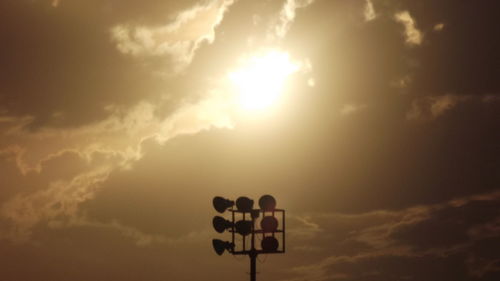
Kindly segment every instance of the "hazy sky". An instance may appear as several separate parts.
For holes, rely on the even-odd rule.
[[[279,207],[287,210],[287,254],[260,257],[258,280],[301,281],[353,280],[500,280],[500,74],[498,1],[416,0],[142,0],[0,0],[0,279],[5,281],[246,280],[249,272],[248,258],[214,254],[210,240],[230,238],[211,229],[213,195],[234,198],[243,195],[256,199],[263,194],[274,194]]]

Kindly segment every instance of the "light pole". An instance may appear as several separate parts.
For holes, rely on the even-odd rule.
[[[231,242],[217,239],[212,239],[213,248],[218,255],[222,255],[226,250],[233,255],[248,255],[250,259],[250,281],[256,281],[256,261],[258,254],[266,254],[285,253],[285,211],[282,209],[276,209],[276,200],[270,195],[264,195],[259,200],[259,209],[253,209],[254,201],[246,197],[239,197],[236,202],[218,196],[213,198],[213,205],[216,211],[223,214],[227,209],[231,214],[231,221],[219,216],[213,217],[213,227],[217,232],[222,233],[227,229],[231,234]],[[255,239],[261,239],[260,248],[256,243]],[[246,239],[250,234],[250,241]],[[260,226],[256,228],[256,223]],[[281,243],[278,241],[281,237]]]

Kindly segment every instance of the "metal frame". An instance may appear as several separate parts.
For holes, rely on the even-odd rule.
[[[230,251],[231,254],[236,255],[249,255],[254,252],[258,254],[276,254],[285,253],[286,246],[285,241],[285,210],[281,209],[276,209],[273,211],[263,211],[260,209],[253,209],[252,212],[259,211],[259,217],[262,218],[267,214],[271,213],[274,218],[281,213],[281,230],[279,225],[277,230],[273,232],[265,232],[261,229],[256,229],[255,224],[256,219],[252,218],[252,232],[247,236],[250,236],[251,242],[250,249],[246,250],[246,236],[242,236],[242,241],[241,245],[243,250],[234,250]],[[256,249],[255,244],[255,236],[261,234],[262,239],[268,236],[276,237],[275,233],[281,234],[281,243],[278,238],[279,245],[282,247],[276,251],[270,252],[264,251],[261,249]],[[242,214],[243,218],[241,219],[245,220],[247,214],[251,216],[251,212],[247,212],[236,210],[231,208],[227,210],[231,212],[232,223],[233,225],[229,231],[232,235],[232,244],[236,246],[237,243],[235,227],[234,226],[237,220],[235,214],[238,213]]]
[[[228,230],[231,234],[231,242],[232,248],[227,250],[233,255],[248,255],[250,259],[250,281],[256,281],[256,259],[259,254],[280,254],[285,253],[285,238],[286,234],[285,227],[285,210],[281,209],[275,209],[271,211],[265,211],[261,209],[253,209],[249,211],[241,211],[236,209],[233,202],[233,207],[226,210],[231,212],[231,226]],[[260,234],[263,240],[266,237],[272,237],[278,240],[278,250],[269,252],[262,249],[257,249],[255,246],[255,240]],[[263,229],[256,228],[256,221],[259,217],[262,219],[267,216],[273,216],[278,222],[277,230],[270,232],[264,232]],[[239,218],[237,218],[237,214],[241,214],[242,220],[246,220],[248,214],[251,219],[251,230],[249,234],[236,236],[235,233],[237,233],[235,227],[236,223]],[[241,241],[241,250],[236,250],[237,243]],[[249,236],[250,242],[250,249],[246,248],[248,236]],[[281,242],[276,237],[277,236],[281,236]],[[258,213],[258,215],[254,218],[253,214]],[[241,237],[241,240],[238,241],[237,237]],[[281,230],[280,227],[280,216],[281,218]]]

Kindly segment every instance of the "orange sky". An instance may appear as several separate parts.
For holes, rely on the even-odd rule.
[[[213,231],[211,199],[217,195],[235,199],[243,195],[257,199],[263,194],[272,194],[287,212],[287,254],[270,256],[257,266],[260,280],[498,280],[500,272],[499,238],[500,176],[500,104],[497,5],[496,1],[290,0],[119,1],[115,0],[5,0],[0,3],[0,224],[1,280],[245,280],[249,260],[216,255],[211,248],[211,238],[225,238]]]

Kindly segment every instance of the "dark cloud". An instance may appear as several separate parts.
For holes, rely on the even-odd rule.
[[[306,266],[299,265],[292,270],[305,276],[293,280],[334,280],[338,279],[359,280],[380,280],[387,278],[394,280],[406,279],[415,280],[440,280],[444,277],[460,280],[473,280],[477,278],[484,280],[493,280],[498,277],[499,270],[496,264],[498,263],[497,246],[486,248],[489,243],[497,244],[500,234],[498,227],[491,227],[498,224],[498,192],[476,197],[457,199],[446,203],[412,208],[395,212],[377,212],[353,215],[331,214],[310,215],[308,224],[317,225],[320,229],[311,240],[320,251],[335,254],[324,258],[321,262]],[[482,236],[475,230],[483,228],[488,225],[488,235]],[[351,242],[356,241],[365,247],[357,245]],[[304,238],[292,236],[298,241]],[[322,246],[328,244],[329,248]]]
[[[448,93],[481,95],[486,94],[498,94],[500,91],[497,79],[499,55],[495,50],[499,47],[500,42],[493,34],[499,33],[499,28],[494,11],[499,8],[499,4],[494,1],[490,1],[483,3],[474,3],[470,5],[456,3],[452,1],[444,1],[436,2],[430,1],[420,4],[407,1],[410,9],[425,30],[428,42],[418,51],[418,56],[421,66],[416,74],[416,81],[412,85],[416,92],[423,94]],[[447,28],[443,32],[435,33],[430,32],[432,26],[441,21]]]
[[[144,14],[149,14],[153,10],[161,14],[162,24],[176,20],[174,16],[178,9],[189,7],[189,3],[180,4],[175,1],[153,1],[137,5],[131,2],[101,1],[62,1],[59,7],[53,8],[43,1],[5,1],[1,5],[2,46],[0,50],[0,60],[2,61],[0,98],[2,110],[13,116],[33,116],[32,129],[44,126],[71,127],[83,125],[103,119],[110,114],[104,109],[110,105],[115,105],[129,107],[142,100],[152,98],[152,94],[175,92],[165,80],[152,74],[152,70],[144,67],[142,63],[129,59],[118,52],[110,37],[112,27],[124,21],[127,14],[130,22],[145,24]],[[168,58],[157,57],[157,62],[168,69],[170,67]],[[130,18],[131,13],[136,16]]]

